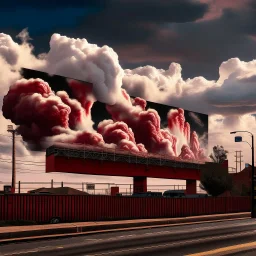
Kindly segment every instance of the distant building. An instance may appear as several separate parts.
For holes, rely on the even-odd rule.
[[[231,174],[233,184],[232,189],[230,192],[227,192],[227,191],[220,196],[249,196],[251,193],[251,177],[252,167],[250,164],[246,164],[244,169],[240,172],[236,173],[231,173],[230,176]]]
[[[50,188],[46,188],[42,187],[44,188],[40,188],[33,190],[28,191],[28,193],[33,194],[43,194],[60,195],[89,195],[89,193],[78,190],[73,188],[67,187]]]

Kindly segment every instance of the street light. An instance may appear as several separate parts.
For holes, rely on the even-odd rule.
[[[252,133],[248,131],[232,131],[234,132],[230,132],[230,134],[234,134],[240,132],[245,132],[250,134],[252,138],[252,144],[250,145],[247,141],[243,141],[242,139],[243,138],[239,136],[235,137],[235,142],[246,142],[251,147],[252,153],[252,167],[251,180],[252,178],[251,185],[251,218],[256,218],[256,215],[254,209],[254,177],[254,137]]]

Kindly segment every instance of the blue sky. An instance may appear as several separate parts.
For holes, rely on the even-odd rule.
[[[71,28],[77,24],[79,18],[84,17],[88,13],[92,13],[96,10],[92,8],[74,8],[70,7],[53,9],[49,9],[45,10],[45,9],[25,7],[21,7],[18,9],[8,9],[1,11],[0,22],[3,26],[4,23],[6,27],[14,28],[18,30],[21,30],[28,26],[31,35],[40,35],[51,32],[56,29],[60,26]],[[9,19],[13,16],[14,18]]]
[[[122,67],[131,68],[146,64],[155,66],[159,68],[167,68],[172,61],[179,62],[183,68],[184,77],[191,77],[202,75],[209,79],[218,79],[218,66],[224,61],[232,57],[237,57],[246,61],[250,60],[255,56],[256,14],[256,6],[255,1],[245,0],[224,1],[202,0],[175,0],[169,1],[161,0],[157,1],[151,0],[118,0],[39,1],[22,0],[18,1],[1,1],[0,18],[0,30],[14,37],[23,29],[27,27],[37,54],[49,50],[49,39],[53,33],[59,33],[71,37],[85,38],[90,42],[100,45],[110,45],[118,53]]]

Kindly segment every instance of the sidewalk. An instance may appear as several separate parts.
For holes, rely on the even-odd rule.
[[[128,220],[114,221],[90,222],[63,223],[57,224],[38,225],[22,226],[10,226],[0,227],[0,244],[6,242],[37,239],[44,238],[51,238],[63,236],[89,234],[87,233],[105,232],[116,231],[121,229],[134,228],[132,229],[141,228],[151,228],[158,225],[176,225],[192,223],[206,221],[227,220],[239,218],[246,218],[250,217],[250,212],[245,212],[243,213],[222,214],[212,215],[208,215],[187,217],[179,218],[145,219]]]

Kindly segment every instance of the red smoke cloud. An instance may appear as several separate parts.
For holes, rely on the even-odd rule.
[[[101,134],[102,134],[105,141],[105,142],[109,143],[113,143],[118,144],[118,142],[124,139],[135,143],[135,140],[134,135],[132,131],[127,125],[126,123],[122,122],[118,122],[114,123],[113,120],[104,120],[98,124],[98,128],[97,131]]]
[[[45,137],[53,136],[59,134],[55,127],[67,129],[76,129],[77,126],[82,125],[86,118],[85,112],[81,105],[78,101],[69,98],[66,92],[59,92],[55,95],[47,83],[40,79],[23,79],[18,81],[10,87],[8,94],[4,97],[3,104],[3,108],[2,108],[4,117],[11,120],[15,124],[20,125],[18,129],[19,133],[23,136],[24,140],[29,141],[37,141]],[[79,135],[74,141],[84,140],[84,135],[77,134]]]
[[[62,91],[55,94],[51,89],[48,83],[40,79],[23,79],[18,81],[10,87],[8,94],[4,97],[3,106],[3,115],[19,126],[18,130],[25,141],[32,141],[39,144],[42,140],[58,141],[62,141],[66,143],[80,143],[95,146],[119,149],[138,153],[163,154],[167,157],[177,157],[177,159],[195,160],[201,160],[205,159],[204,153],[200,146],[197,134],[193,132],[190,139],[190,126],[185,120],[183,109],[171,110],[168,114],[167,118],[169,126],[162,130],[160,117],[157,111],[153,109],[146,109],[147,104],[145,100],[140,98],[131,99],[125,90],[122,90],[122,98],[114,105],[106,105],[107,110],[111,115],[113,120],[104,120],[98,124],[97,132],[92,129],[91,110],[95,99],[92,93],[92,87],[75,80],[68,80],[68,83],[72,90],[73,94],[76,99],[71,99],[67,93]],[[178,149],[178,142],[182,143]]]
[[[20,125],[19,132],[27,139],[40,139],[41,137],[53,135],[52,134],[51,128],[55,126],[60,126],[65,128],[69,128],[69,115],[71,111],[70,107],[63,103],[60,98],[54,95],[47,83],[40,79],[31,79],[29,80],[23,79],[16,82],[10,89],[8,93],[3,100],[3,114],[6,119],[11,119],[13,123]]]
[[[76,100],[70,99],[68,94],[66,92],[62,91],[57,93],[56,95],[61,99],[63,103],[70,107],[71,113],[70,111],[69,118],[69,126],[71,129],[75,129],[80,126],[79,125],[83,123],[84,119],[86,119],[86,116],[85,111],[82,107],[80,103]],[[67,128],[66,126],[65,128]]]
[[[163,137],[169,141],[170,141],[172,145],[172,149],[174,153],[175,156],[177,156],[177,137],[171,134],[169,130],[165,129],[166,130],[162,129],[160,131]]]
[[[53,93],[48,83],[40,79],[32,79],[28,80],[24,79],[21,79],[11,86],[10,86],[8,94],[4,97],[2,110],[5,114],[5,118],[11,119],[15,112],[13,108],[14,108],[19,100],[20,95],[22,94],[27,95],[31,95],[35,93],[37,93],[47,97],[50,95],[53,95]]]
[[[188,145],[183,145],[181,149],[181,154],[179,156],[180,159],[188,160],[192,160],[196,159],[195,156],[192,151],[189,147]]]
[[[107,110],[111,115],[114,121],[122,121],[130,127],[134,133],[136,142],[143,144],[148,151],[152,153],[159,153],[166,154],[170,156],[176,156],[176,144],[177,140],[174,135],[169,133],[168,136],[166,131],[161,130],[160,125],[160,118],[156,110],[151,109],[145,110],[146,105],[146,101],[140,98],[130,99],[130,97],[123,89],[123,97],[124,101],[119,101],[121,102],[114,105],[107,105]]]
[[[205,159],[204,153],[200,146],[196,132],[193,132],[190,141],[190,127],[189,123],[185,121],[184,113],[184,109],[171,110],[168,114],[168,129],[160,129],[160,117],[156,111],[152,109],[145,110],[146,108],[146,100],[139,98],[131,99],[124,89],[122,93],[124,99],[114,105],[107,105],[107,109],[114,121],[118,122],[121,121],[127,124],[132,130],[134,134],[136,142],[144,145],[148,152],[165,154],[169,156],[178,156],[177,147],[178,138],[171,132],[173,131],[178,135],[176,136],[182,135],[185,139],[186,144],[181,147],[181,152],[178,158],[189,159],[189,160],[194,159],[201,160]]]
[[[184,110],[180,108],[178,109],[174,109],[169,112],[167,116],[168,124],[168,128],[173,132],[177,131],[181,133],[186,139],[189,143],[190,139],[190,126],[188,122],[185,122],[184,111]]]
[[[195,157],[195,159],[199,159],[197,160],[203,159],[205,158],[204,151],[201,147],[200,149],[200,145],[197,133],[194,130],[191,135],[190,144],[191,151],[192,151]]]
[[[87,116],[90,115],[91,109],[95,100],[95,99],[92,92],[92,84],[88,83],[78,82],[80,81],[70,79],[68,82],[69,85],[75,98],[82,104],[82,106],[85,110],[85,112]]]
[[[115,122],[112,120],[105,120],[99,123],[97,131],[102,135],[106,143],[112,143],[116,144],[118,149],[129,150],[129,151],[138,152],[142,152],[146,153],[147,151],[144,146],[143,144],[136,144],[133,132],[132,132],[131,128],[129,128],[127,124],[123,122]]]
[[[75,143],[88,145],[97,146],[103,146],[105,143],[103,139],[102,135],[96,132],[80,131],[74,131],[70,129],[65,129],[61,127],[55,127],[54,126],[53,131],[56,136],[54,140],[54,141],[58,141],[66,143]]]

